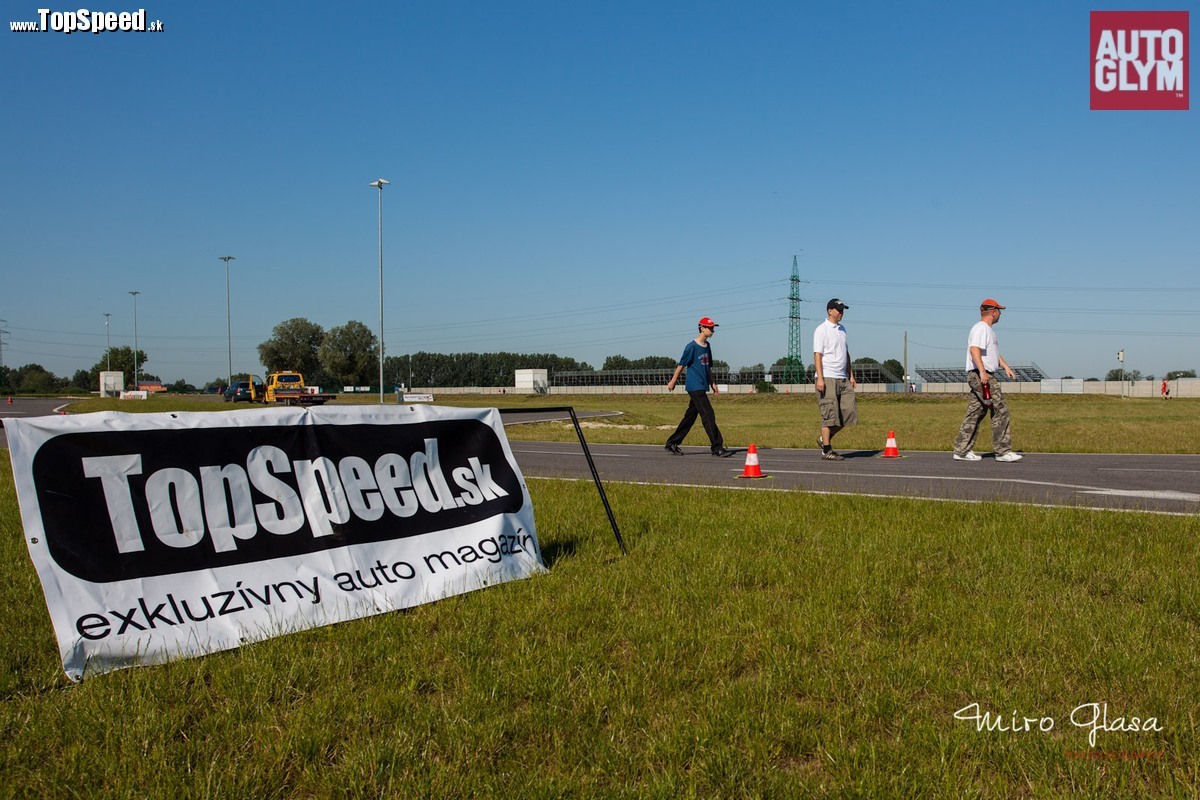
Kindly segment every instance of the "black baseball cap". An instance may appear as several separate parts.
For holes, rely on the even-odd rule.
[[[827,310],[835,308],[840,311],[844,311],[850,307],[846,305],[838,298],[833,298],[828,301],[827,306]]]

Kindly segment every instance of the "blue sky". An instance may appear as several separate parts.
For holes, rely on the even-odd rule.
[[[378,327],[377,191],[367,184],[383,176],[386,352],[554,352],[600,366],[608,354],[677,356],[703,314],[717,318],[716,355],[737,368],[786,356],[792,255],[799,255],[805,352],[830,296],[845,300],[852,355],[902,359],[906,331],[909,364],[960,364],[979,301],[993,296],[1009,307],[997,331],[1008,362],[1038,364],[1052,376],[1103,377],[1124,348],[1127,368],[1155,374],[1200,367],[1200,135],[1195,92],[1189,112],[1089,111],[1089,11],[1188,9],[1194,22],[1198,3],[725,2],[427,2],[146,4],[163,33],[0,33],[3,80],[0,319],[5,320],[4,365],[39,363],[61,376],[94,365],[105,351],[105,311],[113,346],[133,344],[133,290],[137,290],[138,343],[153,374],[199,384],[227,373],[225,274],[219,256],[231,254],[233,370],[261,372],[256,347],[279,321],[302,316],[330,328],[354,319]],[[5,2],[8,20],[36,20],[39,2]]]

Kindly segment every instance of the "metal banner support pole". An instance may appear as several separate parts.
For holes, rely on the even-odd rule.
[[[606,512],[616,540],[623,556],[627,555],[627,551],[593,459],[591,455],[576,414],[573,407],[567,407],[551,407],[531,409],[498,409],[504,414],[535,413],[566,413],[570,416],[599,495]]]

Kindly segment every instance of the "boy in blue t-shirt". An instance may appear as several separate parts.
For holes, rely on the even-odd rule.
[[[673,375],[667,384],[668,391],[673,391],[681,374],[686,370],[685,388],[690,398],[690,402],[682,420],[673,434],[668,438],[665,449],[675,455],[684,455],[680,447],[698,416],[710,440],[711,451],[714,456],[725,457],[733,455],[734,451],[724,448],[722,436],[715,419],[715,414],[707,395],[710,387],[715,395],[719,392],[711,377],[712,353],[708,340],[712,337],[718,324],[709,317],[704,317],[698,323],[699,335],[686,346]]]

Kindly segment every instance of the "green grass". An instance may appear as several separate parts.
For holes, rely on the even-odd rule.
[[[1086,396],[1012,395],[1006,398],[1011,408],[1014,448],[1026,452],[1196,453],[1200,437],[1200,400],[1158,401]],[[836,438],[838,449],[882,449],[889,431],[895,431],[901,449],[949,451],[967,408],[964,396],[859,395],[859,425],[843,429]],[[726,444],[737,446],[812,448],[820,428],[816,400],[810,395],[720,395],[712,401]],[[660,443],[675,429],[687,405],[686,395],[612,396],[575,395],[532,400],[485,399],[502,407],[544,404],[572,405],[577,410],[622,410],[623,416],[598,421],[605,427],[590,427],[586,433],[589,442]],[[508,428],[510,439],[569,440],[575,436],[572,427],[563,423]],[[705,445],[708,439],[697,423],[686,444]],[[979,451],[990,451],[990,429],[985,427],[981,433]],[[481,404],[481,398],[459,399],[446,397],[437,402]]]
[[[621,558],[593,487],[584,482],[529,481],[549,574],[413,609],[296,634],[207,657],[108,674],[74,686],[63,675],[39,587],[23,543],[7,459],[0,469],[0,646],[0,796],[89,797],[577,796],[726,797],[843,796],[911,797],[1194,796],[1200,793],[1195,688],[1200,658],[1200,605],[1192,576],[1200,557],[1194,517],[765,492],[606,485],[631,554]],[[740,410],[785,441],[792,426],[811,428],[816,409],[767,397],[782,423],[748,399],[723,397],[717,411],[727,432]],[[1108,702],[1111,716],[1157,717],[1161,733],[1101,732],[1095,750],[1068,717],[1077,705]],[[1050,733],[981,731],[953,714],[974,701],[997,716],[1053,717]],[[678,419],[680,399],[630,403],[631,425]],[[863,402],[864,417],[878,409],[930,418],[938,403]],[[1119,401],[1075,410],[1106,425],[1138,405]],[[1016,419],[1041,420],[1042,404],[1014,397]],[[1098,427],[1084,432],[1100,443],[1120,444]],[[590,429],[587,436],[644,434],[630,430]],[[1147,401],[1145,415],[1175,414]],[[945,404],[947,419],[961,414],[961,404]]]
[[[1025,452],[1085,452],[1195,454],[1200,437],[1200,399],[1123,399],[1096,395],[1009,395],[1014,448]],[[578,411],[618,411],[620,415],[590,422],[585,434],[589,442],[610,443],[662,444],[677,425],[688,403],[685,393],[667,395],[438,395],[437,404],[468,407],[533,408],[570,405]],[[859,395],[859,425],[844,429],[835,439],[839,449],[882,449],[889,431],[895,431],[900,450],[950,450],[966,409],[965,396],[916,395]],[[712,400],[726,443],[731,446],[814,448],[820,422],[815,400],[811,395],[719,395]],[[200,411],[246,410],[247,404],[231,404],[209,399],[187,399],[162,396],[143,401],[87,399],[71,405],[71,413],[104,410],[143,412],[171,410]],[[575,441],[576,434],[568,422],[510,426],[507,433],[512,440]],[[702,427],[697,423],[685,444],[708,444]],[[990,451],[990,429],[981,430],[978,451]],[[336,402],[372,403],[377,396],[343,397]]]

